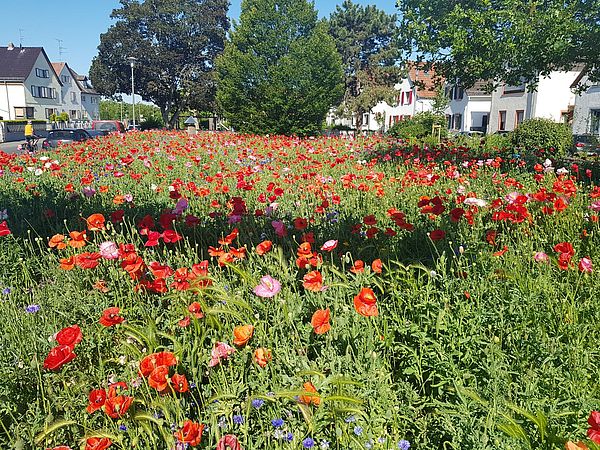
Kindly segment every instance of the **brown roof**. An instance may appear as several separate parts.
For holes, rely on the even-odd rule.
[[[485,88],[490,87],[490,80],[477,80],[473,86],[465,90],[468,96],[491,96],[491,91]]]
[[[417,91],[417,96],[423,98],[434,98],[436,95],[436,90],[443,82],[443,78],[435,73],[435,69],[432,67],[428,68],[426,63],[418,63],[410,61],[407,65],[408,67],[408,76],[410,81],[416,85]]]
[[[67,63],[61,62],[57,63],[51,63],[53,68],[57,75],[59,75],[66,64]]]
[[[53,71],[58,80],[59,84],[63,85],[49,60],[47,55],[42,47],[18,47],[12,46],[10,47],[0,47],[0,81],[15,81],[24,82],[32,71],[39,55],[42,54]]]

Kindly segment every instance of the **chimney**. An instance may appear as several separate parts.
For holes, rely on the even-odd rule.
[[[10,50],[8,51],[14,50],[14,44],[11,42],[9,42],[8,45],[7,50]]]

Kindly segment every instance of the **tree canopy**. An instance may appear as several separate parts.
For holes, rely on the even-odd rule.
[[[376,6],[364,6],[356,4],[349,0],[345,0],[329,18],[330,33],[335,40],[337,49],[342,58],[345,78],[345,90],[340,112],[344,115],[355,115],[359,130],[362,125],[363,113],[370,111],[379,101],[390,101],[396,94],[394,87],[403,73],[398,64],[401,53],[399,45],[399,29],[397,25],[397,16],[378,9]]]
[[[131,75],[128,57],[135,57],[135,93],[141,95],[144,100],[152,102],[160,108],[164,123],[174,126],[182,109],[211,109],[216,89],[214,77],[214,59],[223,50],[229,23],[227,16],[229,0],[120,0],[121,7],[112,11],[111,17],[117,22],[101,35],[97,55],[92,62],[90,77],[95,89],[105,96],[131,92]]]
[[[406,51],[416,52],[435,65],[436,71],[451,80],[459,79],[462,85],[469,86],[480,79],[516,85],[526,81],[536,81],[539,75],[545,75],[554,70],[570,70],[575,63],[585,63],[592,78],[600,78],[600,0],[398,0],[397,5],[401,11],[403,44]]]
[[[321,129],[328,110],[340,100],[343,91],[341,62],[332,39],[327,33],[327,26],[318,20],[313,4],[305,0],[242,0],[239,23],[232,32],[224,52],[216,61],[218,78],[217,104],[220,112],[236,130],[249,133],[312,134]]]

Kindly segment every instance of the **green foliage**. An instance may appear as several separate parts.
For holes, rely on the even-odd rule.
[[[125,103],[118,101],[104,100],[100,102],[99,108],[100,118],[102,120],[124,120],[133,118],[133,105],[130,103]],[[143,103],[136,103],[135,107],[136,121],[142,116],[142,122],[149,120],[153,121],[152,123],[156,124],[160,127],[164,126],[160,109],[156,106]]]
[[[403,139],[411,139],[409,138],[421,139],[432,135],[433,126],[438,124],[441,128],[441,138],[445,137],[447,134],[447,123],[444,115],[436,114],[429,112],[423,112],[416,114],[412,117],[403,120],[396,123],[389,129],[388,134],[396,138]]]
[[[398,36],[397,15],[389,14],[373,5],[365,6],[354,3],[350,0],[344,0],[329,17],[329,33],[334,38],[337,49],[342,58],[345,80],[345,90],[342,103],[337,112],[343,116],[356,118],[358,130],[362,128],[363,113],[370,111],[378,102],[385,101],[391,104],[396,94],[394,87],[401,78],[403,71],[398,65],[400,50],[398,46]]]
[[[141,131],[145,131],[155,129],[159,129],[163,127],[164,125],[162,121],[159,117],[155,117],[151,116],[149,117],[144,119],[140,124],[140,129]]]
[[[69,121],[69,117],[68,113],[64,112],[63,112],[59,114],[51,114],[49,118],[50,121],[53,122],[67,122]]]
[[[553,154],[559,157],[564,155],[573,147],[573,137],[572,132],[569,126],[564,124],[554,122],[548,119],[536,118],[526,120],[519,125],[511,134],[511,140],[513,145],[528,152],[534,151],[542,149],[547,150],[554,149]]]
[[[477,80],[504,81],[512,85],[518,85],[525,81],[537,81],[538,75],[544,75],[553,70],[571,70],[574,63],[586,63],[591,77],[597,80],[600,76],[600,23],[598,19],[600,0],[585,1],[575,0],[522,1],[518,0],[479,1],[461,0],[456,1],[438,0],[397,0],[402,22],[401,30],[405,50],[428,55],[428,60],[435,63],[436,72],[444,75],[448,79],[458,79],[464,87],[472,86]]]
[[[213,73],[214,59],[223,49],[229,22],[226,15],[229,4],[228,0],[145,0],[141,2],[121,0],[121,7],[113,11],[111,17],[117,21],[101,36],[98,55],[93,59],[90,71],[90,78],[96,90],[107,96],[131,92],[131,70],[127,58],[132,56],[137,58],[135,65],[135,92],[160,108],[164,123],[171,127],[176,124],[180,113],[188,108],[209,109],[213,106],[215,88]]]
[[[256,133],[273,133],[307,135],[320,131],[327,112],[340,98],[342,93],[342,70],[339,56],[323,22],[318,22],[314,5],[305,0],[243,0],[239,22],[231,35],[224,52],[217,60],[218,83],[217,102],[221,113],[237,131]]]
[[[504,150],[512,148],[512,142],[510,133],[495,133],[490,135],[485,136],[484,141],[484,147],[488,152],[493,153],[498,153]]]

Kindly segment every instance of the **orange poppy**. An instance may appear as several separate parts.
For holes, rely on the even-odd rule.
[[[116,195],[113,199],[113,203],[116,205],[118,205],[123,204],[125,200],[123,195]]]
[[[330,330],[331,326],[329,322],[330,318],[330,312],[329,308],[325,309],[326,310],[320,309],[315,311],[313,315],[311,320],[311,324],[316,334],[324,334]]]
[[[318,395],[312,395],[308,394],[299,396],[299,401],[306,405],[310,405],[311,403],[316,406],[320,405],[321,399]],[[305,382],[303,385],[303,389],[307,392],[312,393],[318,393],[314,385],[310,382]]]
[[[90,231],[100,231],[105,230],[105,219],[103,215],[99,213],[95,213],[95,214],[90,215],[86,220],[89,232]]]
[[[60,268],[64,270],[72,270],[75,266],[75,259],[74,255],[69,257],[60,259]]]
[[[565,449],[568,450],[587,450],[589,449],[587,445],[580,441],[576,444],[572,441],[568,441],[565,445]]]
[[[350,268],[350,272],[356,274],[364,272],[364,262],[361,260],[356,260],[352,268]]]
[[[374,273],[381,274],[382,272],[382,268],[383,268],[381,259],[376,259],[372,262],[371,267],[371,268]]]
[[[315,292],[320,292],[323,288],[323,280],[322,276],[320,272],[315,270],[308,273],[304,275],[303,280],[303,287],[307,290]]]
[[[246,345],[253,335],[254,327],[253,325],[242,325],[240,326],[236,326],[233,331],[234,335],[234,344],[240,347]]]
[[[362,288],[360,292],[354,299],[354,306],[356,311],[360,314],[366,317],[378,315],[378,309],[376,303],[377,300],[374,293],[372,289],[368,288]]]
[[[65,236],[61,234],[56,234],[50,238],[49,241],[49,247],[52,248],[62,249],[66,248],[67,244],[64,242]]]
[[[269,362],[272,360],[272,353],[270,349],[264,348],[257,348],[254,353],[254,361],[262,368],[264,368],[267,364]]]
[[[86,231],[80,231],[82,232],[75,231],[73,231],[69,233],[71,240],[68,241],[69,246],[73,248],[81,248],[85,246],[86,244],[87,236]]]
[[[153,370],[148,378],[149,385],[158,391],[163,391],[167,389],[168,385],[168,380],[169,366],[162,365],[157,367]]]

